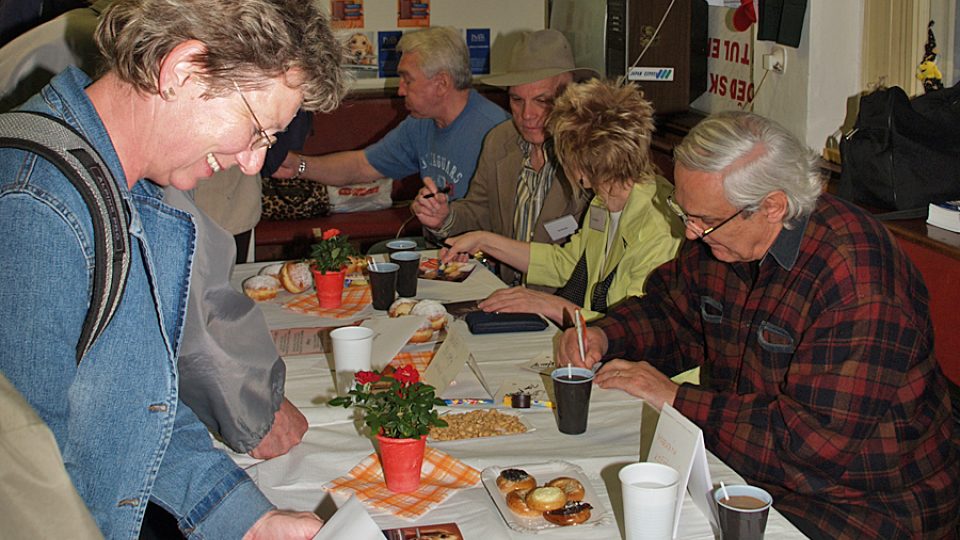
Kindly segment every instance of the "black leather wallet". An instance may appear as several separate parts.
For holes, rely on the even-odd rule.
[[[547,328],[548,324],[540,315],[529,313],[505,313],[476,311],[466,314],[465,320],[471,333],[476,334],[540,331]]]

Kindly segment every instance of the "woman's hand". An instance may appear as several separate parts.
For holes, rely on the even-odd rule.
[[[558,345],[556,365],[561,366],[571,365],[591,369],[602,357],[606,352],[608,345],[607,337],[600,329],[593,327],[585,327],[584,332],[584,355],[582,359],[575,329],[571,328],[565,331],[561,337]]]
[[[311,512],[296,512],[284,510],[271,510],[262,516],[244,535],[243,540],[301,539],[306,540],[312,539],[323,525],[323,520]]]
[[[440,251],[439,256],[441,263],[447,263],[453,261],[466,261],[470,255],[484,249],[485,239],[491,234],[483,231],[473,231],[459,236],[447,238],[445,242],[446,248]]]
[[[411,205],[411,210],[422,224],[430,229],[440,229],[450,212],[449,202],[446,194],[439,191],[435,183],[428,177],[423,178],[424,186],[419,191],[417,196]]]
[[[619,389],[643,400],[660,411],[664,403],[672,406],[676,396],[679,386],[661,372],[645,361],[634,362],[621,359],[615,359],[606,363],[596,375],[594,381],[599,387],[607,389]]]
[[[486,312],[533,313],[537,313],[549,318],[559,325],[562,321],[563,315],[565,311],[573,312],[578,306],[558,296],[528,289],[521,286],[497,290],[477,305]]]

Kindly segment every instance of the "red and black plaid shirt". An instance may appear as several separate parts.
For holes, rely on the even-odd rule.
[[[761,262],[729,264],[716,260],[703,242],[686,242],[677,259],[658,268],[648,279],[646,296],[624,300],[597,323],[611,340],[607,357],[649,361],[670,376],[701,365],[701,385],[682,385],[673,406],[703,429],[708,448],[748,480],[771,491],[778,511],[813,524],[831,538],[938,538],[955,536],[958,511],[958,466],[946,382],[933,354],[933,334],[928,312],[928,293],[919,273],[880,222],[840,200],[825,194],[809,220],[783,232]]]

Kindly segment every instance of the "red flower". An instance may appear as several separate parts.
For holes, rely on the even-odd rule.
[[[381,376],[379,373],[370,371],[360,371],[355,374],[355,379],[360,385],[371,383],[375,383],[381,381]]]
[[[413,365],[405,365],[396,370],[393,377],[402,384],[405,385],[413,384],[419,381],[419,373]]]
[[[332,228],[327,230],[322,233],[322,240],[328,240],[339,235],[341,230]]]

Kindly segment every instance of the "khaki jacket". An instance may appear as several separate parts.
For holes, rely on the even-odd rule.
[[[523,155],[518,142],[520,135],[512,121],[506,121],[493,128],[486,136],[477,167],[465,197],[451,203],[451,213],[442,231],[445,235],[455,235],[474,230],[485,230],[512,238],[514,234],[514,215],[516,206],[517,184],[522,167]],[[543,223],[571,214],[578,222],[588,202],[588,196],[579,190],[574,190],[563,174],[561,167],[557,166],[556,176],[547,195],[535,226],[533,241],[544,243],[563,243],[552,241]],[[520,273],[502,264],[500,276],[507,284],[516,283]]]
[[[57,442],[50,430],[12,384],[0,372],[0,464],[0,519],[4,538],[15,539],[56,538],[95,539],[103,537],[83,501],[78,495],[64,466]]]

